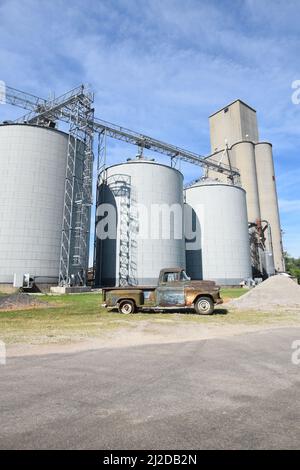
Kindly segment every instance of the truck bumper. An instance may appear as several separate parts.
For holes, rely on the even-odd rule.
[[[223,299],[219,298],[220,299],[217,299],[215,303],[218,304],[222,304],[223,303]]]

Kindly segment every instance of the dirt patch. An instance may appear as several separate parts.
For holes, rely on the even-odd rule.
[[[241,310],[269,311],[274,312],[278,309],[283,310],[300,312],[300,286],[287,276],[279,275],[271,277],[239,298],[231,300],[230,302],[226,303],[226,307],[232,307]]]
[[[47,307],[49,304],[34,297],[28,294],[24,293],[16,293],[11,295],[5,296],[0,298],[0,311],[18,310],[22,310],[40,307]]]
[[[195,325],[172,325],[172,328],[160,325],[154,325],[146,321],[134,326],[136,327],[131,331],[121,328],[112,332],[103,332],[102,337],[91,337],[84,340],[80,337],[74,338],[72,343],[63,344],[24,344],[8,345],[7,352],[8,357],[29,356],[80,352],[83,351],[110,348],[122,348],[154,344],[182,343],[192,341],[208,340],[214,338],[225,338],[247,333],[261,332],[273,330],[277,328],[282,328],[282,324],[277,326],[271,325],[218,325],[208,325],[195,328]],[[293,323],[283,326],[294,326]]]

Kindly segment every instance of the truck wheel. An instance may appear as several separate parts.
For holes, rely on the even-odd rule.
[[[133,301],[129,300],[125,300],[119,303],[118,309],[119,313],[126,314],[133,314],[135,311],[135,305]]]
[[[209,297],[204,296],[198,298],[195,303],[195,310],[197,314],[201,314],[206,315],[212,314],[214,310],[214,304],[211,298]]]

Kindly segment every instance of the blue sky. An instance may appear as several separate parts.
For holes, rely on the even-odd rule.
[[[293,256],[300,256],[300,170],[299,159],[300,137],[300,106],[292,103],[292,82],[300,79],[299,0],[104,0],[92,1],[0,0],[0,79],[13,87],[46,97],[53,91],[58,95],[81,83],[89,83],[96,93],[95,104],[97,116],[202,154],[209,154],[209,140],[208,115],[237,98],[244,100],[257,110],[261,140],[267,140],[273,143],[282,227],[284,231],[284,246]],[[135,148],[112,140],[109,145],[109,160],[116,163],[136,154]],[[0,105],[0,120],[16,117],[23,114],[21,109]],[[199,175],[199,169],[186,164],[183,168],[187,182]]]

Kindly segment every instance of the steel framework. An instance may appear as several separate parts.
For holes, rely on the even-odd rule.
[[[31,94],[6,86],[5,89],[6,93],[5,98],[6,103],[36,112],[43,109],[47,102],[47,100],[41,98]]]
[[[84,285],[86,284],[86,272],[88,268],[89,238],[90,216],[92,201],[93,144],[93,128],[91,125],[94,111],[91,106],[92,102],[92,97],[86,95],[72,103],[72,108],[70,111],[70,117],[65,187],[64,207],[63,216],[59,278],[60,285],[69,285],[73,283]]]
[[[211,161],[208,156],[203,156],[191,151],[164,142],[98,118],[94,118],[90,124],[93,128],[95,133],[99,133],[104,138],[108,137],[120,140],[135,145],[142,149],[147,149],[170,157],[172,161],[178,159],[225,174],[232,178],[239,175],[238,170],[230,165],[219,162]],[[22,92],[16,90],[18,99],[14,98],[14,89],[7,87],[8,93],[8,97],[7,102],[21,107],[29,107],[32,111],[14,122],[26,122],[32,124],[42,124],[46,122],[60,120],[65,122],[69,122],[71,103],[85,96],[84,86],[82,85],[56,99],[47,101],[36,97],[32,95],[24,94],[23,101],[21,96]],[[38,99],[39,109],[34,108]]]
[[[228,177],[233,179],[239,176],[239,171],[230,165],[225,164],[221,162],[217,162],[209,160],[209,156],[204,157],[193,152],[161,141],[153,138],[102,120],[95,117],[94,128],[96,132],[105,133],[105,136],[120,140],[137,146],[141,149],[147,149],[167,156],[171,158],[171,162],[177,159],[219,172],[228,175]]]
[[[46,100],[10,87],[6,87],[6,103],[29,110],[30,112],[13,122],[54,127],[57,120],[68,124],[69,132],[63,221],[62,226],[61,249],[59,279],[60,285],[69,285],[73,282],[84,284],[88,265],[88,240],[90,221],[90,213],[92,202],[93,141],[94,134],[98,134],[98,162],[97,167],[98,177],[105,175],[106,159],[106,139],[109,137],[138,146],[141,153],[145,149],[170,157],[172,166],[178,159],[190,163],[225,174],[235,183],[239,176],[238,170],[221,162],[217,162],[188,150],[161,141],[145,135],[94,117],[93,100],[93,94],[82,85],[56,98]]]

